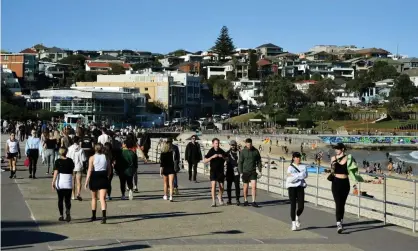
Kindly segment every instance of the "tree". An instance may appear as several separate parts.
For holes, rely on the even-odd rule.
[[[214,46],[212,48],[213,51],[218,54],[220,59],[224,60],[226,56],[232,55],[235,48],[232,38],[229,35],[228,28],[224,25],[221,30],[220,34],[216,41]]]
[[[396,78],[395,81],[394,86],[390,92],[390,97],[396,97],[404,99],[406,102],[410,100],[417,95],[417,89],[414,85],[414,84],[410,79],[408,75],[404,74],[403,74]]]
[[[85,56],[81,55],[71,55],[67,57],[60,60],[59,62],[63,64],[68,64],[72,66],[74,70],[75,69],[84,69],[86,58]]]
[[[311,102],[315,103],[321,101],[325,102],[326,103],[331,103],[335,101],[335,97],[331,92],[331,90],[335,89],[336,85],[334,81],[330,79],[325,79],[320,81],[315,84],[311,84],[308,89],[307,96],[310,98]]]
[[[307,107],[304,107],[301,111],[298,118],[299,119],[298,122],[299,127],[304,128],[312,128],[314,125],[311,108]]]
[[[172,55],[177,57],[187,55],[185,54],[191,53],[183,49],[179,49],[177,50],[176,50],[172,52],[169,53],[169,55]]]
[[[399,74],[394,66],[388,64],[387,62],[383,61],[375,61],[373,67],[369,70],[368,75],[369,79],[370,77],[371,82],[375,82],[391,78],[395,78],[400,75]]]
[[[318,73],[314,73],[311,78],[311,80],[318,81],[322,80],[322,76]]]
[[[149,68],[158,68],[162,67],[162,64],[158,61],[155,61],[151,62],[139,63],[132,65],[132,69],[135,71],[141,70]]]
[[[258,79],[258,67],[257,63],[258,57],[256,53],[252,50],[250,49],[248,56],[249,60],[249,66],[248,75],[249,79]]]
[[[111,70],[110,69],[110,74],[114,75],[118,75],[123,74],[125,73],[125,69],[121,64],[117,64],[114,63],[110,64]]]
[[[387,112],[391,117],[395,119],[397,118],[401,118],[403,117],[402,110],[403,106],[404,108],[405,103],[402,97],[393,97],[391,98],[390,98],[388,103],[386,105]]]

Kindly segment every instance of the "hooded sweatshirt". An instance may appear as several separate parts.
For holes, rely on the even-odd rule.
[[[85,156],[84,151],[81,147],[81,146],[77,144],[72,144],[68,149],[67,158],[71,158],[73,160],[75,168],[74,167],[74,171],[81,171],[81,170],[83,167],[83,162],[86,161],[86,157]]]
[[[306,187],[307,185],[306,181],[305,180],[308,176],[307,168],[305,165],[301,164],[298,165],[294,163],[292,163],[288,168],[287,172],[288,176],[286,179],[286,186],[287,188],[292,187],[297,187],[301,186],[302,187]]]

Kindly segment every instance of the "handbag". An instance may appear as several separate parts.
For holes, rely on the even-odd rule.
[[[29,159],[30,158],[26,158],[24,162],[24,166],[29,167],[30,162]]]
[[[328,175],[327,180],[332,182],[334,180],[335,174],[332,172]]]

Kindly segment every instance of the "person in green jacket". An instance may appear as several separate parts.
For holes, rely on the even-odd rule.
[[[257,168],[259,172],[261,172],[262,164],[260,153],[257,149],[253,147],[252,143],[252,139],[248,138],[245,141],[245,145],[244,149],[240,153],[238,165],[239,172],[242,176],[243,185],[244,203],[244,207],[249,205],[247,198],[248,192],[248,186],[251,180],[252,192],[252,207],[258,207],[258,204],[256,202],[256,196],[257,174]]]
[[[122,151],[117,155],[116,160],[115,168],[118,174],[120,181],[120,186],[122,195],[121,199],[125,201],[125,189],[127,184],[129,190],[128,194],[129,200],[133,200],[133,175],[137,172],[138,166],[138,158],[136,154],[130,149],[134,146],[130,140],[125,140],[122,144]]]

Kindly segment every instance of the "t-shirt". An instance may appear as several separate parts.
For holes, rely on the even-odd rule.
[[[218,157],[211,160],[210,161],[210,172],[223,172],[224,170],[224,165],[225,159]],[[225,151],[223,149],[219,148],[216,150],[212,147],[205,156],[206,160],[216,154],[221,154],[224,156],[226,155]]]
[[[54,170],[57,170],[58,172],[57,178],[55,183],[56,189],[60,190],[61,189],[72,189],[72,177],[73,171],[75,167],[73,160],[69,158],[65,158],[67,159],[58,159],[55,161]]]
[[[47,139],[45,142],[47,150],[48,149],[55,149],[53,150],[57,149],[57,140],[55,139]]]
[[[9,139],[8,138],[7,143],[9,148],[9,152],[12,153],[18,153],[19,151],[19,141],[15,139],[16,140],[12,141]]]

